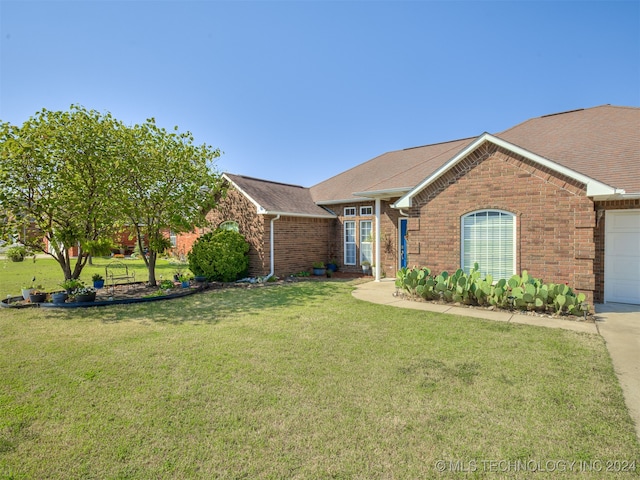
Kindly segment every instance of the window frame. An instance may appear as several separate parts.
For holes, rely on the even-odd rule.
[[[483,276],[490,274],[495,281],[504,278],[507,280],[516,273],[517,263],[517,215],[509,211],[498,209],[480,209],[468,213],[460,217],[460,265],[462,270],[467,273],[472,269],[475,263],[478,263]],[[483,263],[481,258],[469,259],[470,265],[467,265],[465,261],[466,254],[465,249],[467,242],[467,231],[465,227],[465,221],[471,217],[477,218],[484,213],[488,222],[490,217],[496,216],[510,218],[511,223],[510,227],[511,231],[510,235],[503,236],[499,229],[505,227],[498,224],[492,225],[487,222],[487,229],[492,228],[498,228],[483,238],[478,239],[478,235],[474,238],[469,239],[469,242],[476,242],[480,241],[486,243],[486,248],[496,251],[498,255],[501,255],[501,263],[507,263],[503,260],[509,256],[504,254],[505,248],[509,248],[510,257],[511,262],[510,268],[493,268],[489,269]],[[483,256],[488,261],[492,253],[486,252],[475,253],[475,257]],[[498,238],[499,245],[490,244],[491,241],[495,241],[496,235]],[[474,225],[466,225],[470,228],[479,223],[474,221]],[[485,262],[494,265],[496,261]]]
[[[172,231],[170,231],[169,234],[169,239],[171,248],[175,248],[177,245],[177,236],[176,232]]]
[[[372,266],[374,264],[373,247],[373,220],[360,220],[359,242],[360,248],[360,256],[359,254],[360,266],[365,261],[369,262]],[[369,252],[369,258],[365,258],[365,250]],[[368,223],[370,225],[366,228],[363,228],[363,225]],[[365,237],[365,232],[368,228],[369,233]]]
[[[356,220],[348,220],[343,223],[343,255],[344,265],[356,265],[357,257],[357,241]],[[350,262],[347,256],[347,245],[353,245],[353,260],[354,261]],[[353,241],[347,241],[348,239],[347,235],[349,227],[352,227],[352,231]]]
[[[227,220],[222,222],[218,225],[218,229],[221,230],[229,230],[233,231],[237,233],[239,232],[239,223],[233,220]],[[228,227],[233,227],[231,228]]]
[[[371,206],[361,206],[360,209],[360,216],[372,216],[373,214],[373,207]],[[364,210],[367,209],[369,210],[369,213],[365,213]]]
[[[353,206],[351,207],[344,207],[343,214],[343,216],[348,217],[354,217],[356,216],[357,208]],[[354,213],[348,213],[348,211],[352,211]]]

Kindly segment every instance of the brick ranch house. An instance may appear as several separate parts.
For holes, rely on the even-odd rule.
[[[525,270],[546,282],[567,283],[587,295],[590,303],[617,302],[640,304],[640,108],[607,105],[532,118],[502,132],[385,153],[309,188],[284,184],[237,175],[223,174],[230,190],[217,209],[208,215],[213,225],[234,225],[250,241],[250,273],[254,275],[285,275],[310,269],[313,262],[336,258],[342,271],[359,271],[364,261],[383,267],[375,269],[376,281],[383,274],[392,277],[401,266],[428,266],[434,272],[468,270],[478,261],[482,273],[491,273],[494,278],[505,278]],[[188,250],[196,235],[178,238]]]

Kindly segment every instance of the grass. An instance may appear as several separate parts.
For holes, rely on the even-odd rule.
[[[575,461],[574,471],[563,471],[563,477],[601,478],[607,461],[636,461],[636,477],[640,468],[640,448],[604,343],[600,336],[406,310],[361,302],[350,296],[351,284],[342,282],[304,282],[288,285],[211,291],[188,298],[157,303],[62,311],[45,309],[5,310],[0,315],[0,478],[246,478],[257,479],[304,478],[477,478],[514,477],[557,478],[557,472],[497,471],[481,461],[542,462]],[[468,468],[475,459],[477,472],[456,475],[450,468]],[[438,472],[438,460],[447,461],[445,473]],[[592,472],[578,465],[596,465]]]
[[[22,262],[13,262],[6,260],[0,260],[0,298],[5,298],[9,295],[20,296],[22,286],[30,286],[32,278],[36,277],[35,285],[41,285],[46,291],[61,290],[60,284],[64,279],[64,275],[58,263],[51,258],[38,258],[28,257]],[[105,268],[113,259],[95,258],[92,265],[86,265],[82,271],[80,279],[88,285],[92,285],[92,274],[98,273],[105,277]],[[159,259],[156,266],[156,279],[160,279],[161,274],[165,278],[172,278],[175,271],[179,266],[184,272],[188,271],[188,266],[176,264],[163,259]],[[148,279],[148,271],[142,259],[132,260],[128,259],[120,260],[136,273],[136,280],[144,281]]]

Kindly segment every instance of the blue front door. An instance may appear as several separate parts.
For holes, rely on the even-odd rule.
[[[399,232],[400,240],[399,238],[400,252],[400,268],[407,267],[407,219],[400,219],[400,225]]]

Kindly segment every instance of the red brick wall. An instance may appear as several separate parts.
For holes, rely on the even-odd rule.
[[[595,248],[594,269],[595,285],[594,302],[599,303],[604,303],[604,283],[605,261],[605,231],[606,217],[605,210],[637,209],[640,208],[640,199],[631,199],[633,200],[607,201],[596,202],[595,206],[596,210],[596,225],[594,238]]]
[[[303,271],[310,271],[314,261],[328,261],[329,234],[333,220],[281,216],[281,218],[274,222],[275,248],[274,252],[275,262],[274,267],[276,275],[282,276]],[[206,216],[213,230],[226,221],[234,221],[238,223],[239,232],[244,235],[250,245],[249,256],[249,276],[262,276],[270,273],[270,221],[274,216],[259,215],[255,205],[237,190],[230,188],[226,196],[219,202],[218,206]],[[178,236],[175,250],[188,252],[197,238],[210,229],[203,229],[195,233],[182,234]]]
[[[263,215],[258,215],[256,206],[252,203],[243,195],[233,188],[229,188],[226,196],[219,202],[218,206],[207,215],[207,219],[210,223],[212,228],[216,228],[222,223],[226,221],[234,221],[238,223],[239,231],[246,239],[250,243],[249,258],[249,274],[252,276],[263,275],[268,272],[269,265],[268,254],[268,247],[265,251],[265,219]]]
[[[500,209],[516,214],[516,271],[528,270],[530,274],[547,282],[562,283],[566,282],[588,295],[589,301],[593,301],[595,286],[594,270],[595,248],[594,238],[595,218],[594,204],[585,194],[585,186],[490,144],[486,144],[414,198],[409,225],[408,265],[427,266],[436,272],[457,270],[461,263],[461,216],[482,209]]]
[[[319,261],[327,263],[329,256],[329,236],[332,229],[333,219],[324,219],[282,216],[273,222],[274,234],[274,273],[278,276],[282,277],[302,271],[311,271],[313,263]],[[270,250],[269,248],[271,220],[275,216],[268,216],[265,220],[265,234],[264,243],[265,247],[266,267],[264,274],[269,273]]]

